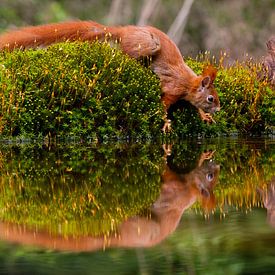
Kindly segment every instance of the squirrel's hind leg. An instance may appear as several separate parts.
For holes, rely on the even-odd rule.
[[[156,54],[160,51],[161,47],[160,41],[158,37],[158,36],[151,32],[145,27],[137,27],[133,30],[125,33],[121,39],[121,46],[123,51],[132,57],[137,59],[143,57],[152,56]]]

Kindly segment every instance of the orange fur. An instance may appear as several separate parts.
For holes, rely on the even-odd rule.
[[[12,50],[16,48],[23,49],[37,47],[45,47],[51,44],[64,41],[74,41],[79,40],[83,41],[106,40],[111,42],[116,40],[120,44],[122,51],[134,58],[138,58],[146,56],[152,56],[152,62],[151,69],[160,77],[162,92],[162,100],[167,111],[169,107],[180,99],[185,99],[198,108],[203,119],[211,122],[211,116],[205,116],[204,112],[209,113],[213,113],[220,108],[218,95],[214,88],[213,83],[216,76],[216,71],[213,67],[209,66],[204,70],[202,75],[198,76],[186,65],[178,48],[162,31],[150,26],[141,27],[137,26],[123,26],[109,27],[90,21],[77,21],[75,22],[70,22],[28,27],[8,32],[0,37],[0,49],[5,49]]]

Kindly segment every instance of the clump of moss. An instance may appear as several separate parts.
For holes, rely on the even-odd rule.
[[[9,52],[1,52],[0,57],[0,111],[1,115],[0,126],[0,135],[9,137],[14,136],[68,136],[95,137],[99,138],[106,137],[143,137],[159,134],[161,128],[163,107],[160,101],[160,86],[159,81],[152,71],[106,43],[95,42],[91,44],[74,42],[54,45],[45,50],[33,50]]]
[[[231,66],[223,66],[224,56],[219,61],[211,60],[218,69],[217,77],[214,84],[219,96],[221,104],[221,110],[213,115],[215,123],[211,125],[207,125],[200,120],[196,109],[186,102],[180,102],[173,108],[173,122],[172,126],[175,135],[182,136],[192,136],[197,135],[212,136],[224,134],[230,135],[233,134],[258,134],[271,131],[275,124],[275,92],[265,79],[258,79],[259,71],[262,69],[260,64],[252,60],[241,62],[237,62]],[[187,59],[186,62],[198,75],[202,72],[204,66],[210,62],[209,55],[200,56],[196,59]]]

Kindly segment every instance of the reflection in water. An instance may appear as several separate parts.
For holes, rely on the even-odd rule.
[[[201,154],[196,164],[195,168],[187,172],[184,168],[182,173],[180,169],[174,169],[169,164],[173,160],[168,158],[167,165],[162,176],[163,183],[161,187],[161,191],[160,196],[151,208],[153,219],[158,222],[158,229],[159,233],[157,237],[151,239],[148,243],[150,245],[157,243],[169,234],[175,230],[184,211],[193,205],[197,200],[201,200],[203,207],[209,209],[214,206],[215,200],[212,190],[218,179],[220,167],[211,159],[213,152],[206,152]]]
[[[264,206],[267,210],[267,220],[271,226],[275,228],[275,177],[273,177],[272,181],[268,184],[266,189],[265,190],[260,188],[257,190],[260,192],[264,205]]]
[[[151,144],[85,146],[77,145],[67,145],[50,148],[33,145],[11,146],[0,145],[0,234],[2,238],[23,245],[14,245],[7,241],[0,242],[0,273],[9,274],[19,273],[30,274],[218,274],[273,274],[275,269],[275,230],[266,221],[265,217],[273,225],[275,140],[214,140],[200,141],[194,142],[175,142],[172,147],[164,147],[165,159],[161,145]],[[63,250],[70,251],[92,251],[84,253],[63,253]],[[208,213],[207,220],[203,218],[201,207]],[[54,251],[44,248],[57,248]],[[104,247],[113,247],[103,251]]]
[[[16,223],[39,229],[45,229],[54,235],[71,235],[76,236],[91,235],[95,236],[114,231],[122,221],[148,208],[158,197],[160,190],[160,178],[163,165],[163,161],[160,149],[144,145],[137,144],[133,145],[120,145],[113,147],[103,145],[98,147],[74,146],[67,145],[55,148],[42,148],[38,146],[6,147],[1,150],[0,204],[1,208],[0,216],[2,220]]]
[[[115,231],[98,237],[86,236],[72,237],[54,236],[45,231],[37,229],[31,229],[24,225],[6,222],[0,223],[0,235],[5,239],[14,242],[18,242],[22,244],[37,245],[53,249],[63,250],[84,251],[91,251],[101,249],[107,247],[150,247],[160,242],[176,229],[184,210],[190,207],[198,200],[202,200],[202,205],[206,208],[212,208],[215,201],[212,190],[218,179],[220,167],[212,160],[213,152],[211,151],[202,153],[196,163],[190,165],[196,167],[188,171],[181,168],[176,171],[169,165],[172,162],[171,155],[167,156],[167,152],[165,150],[165,164],[161,174],[161,189],[159,197],[153,204],[147,216],[139,215],[129,218],[122,222]]]

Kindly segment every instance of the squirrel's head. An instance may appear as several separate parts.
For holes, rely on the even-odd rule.
[[[213,113],[220,110],[220,105],[219,98],[217,92],[214,87],[213,83],[216,77],[217,71],[212,65],[209,65],[204,68],[202,75],[198,77],[198,81],[196,86],[196,90],[191,94],[195,95],[190,100],[191,103],[198,108],[202,109],[205,112],[209,113]]]

